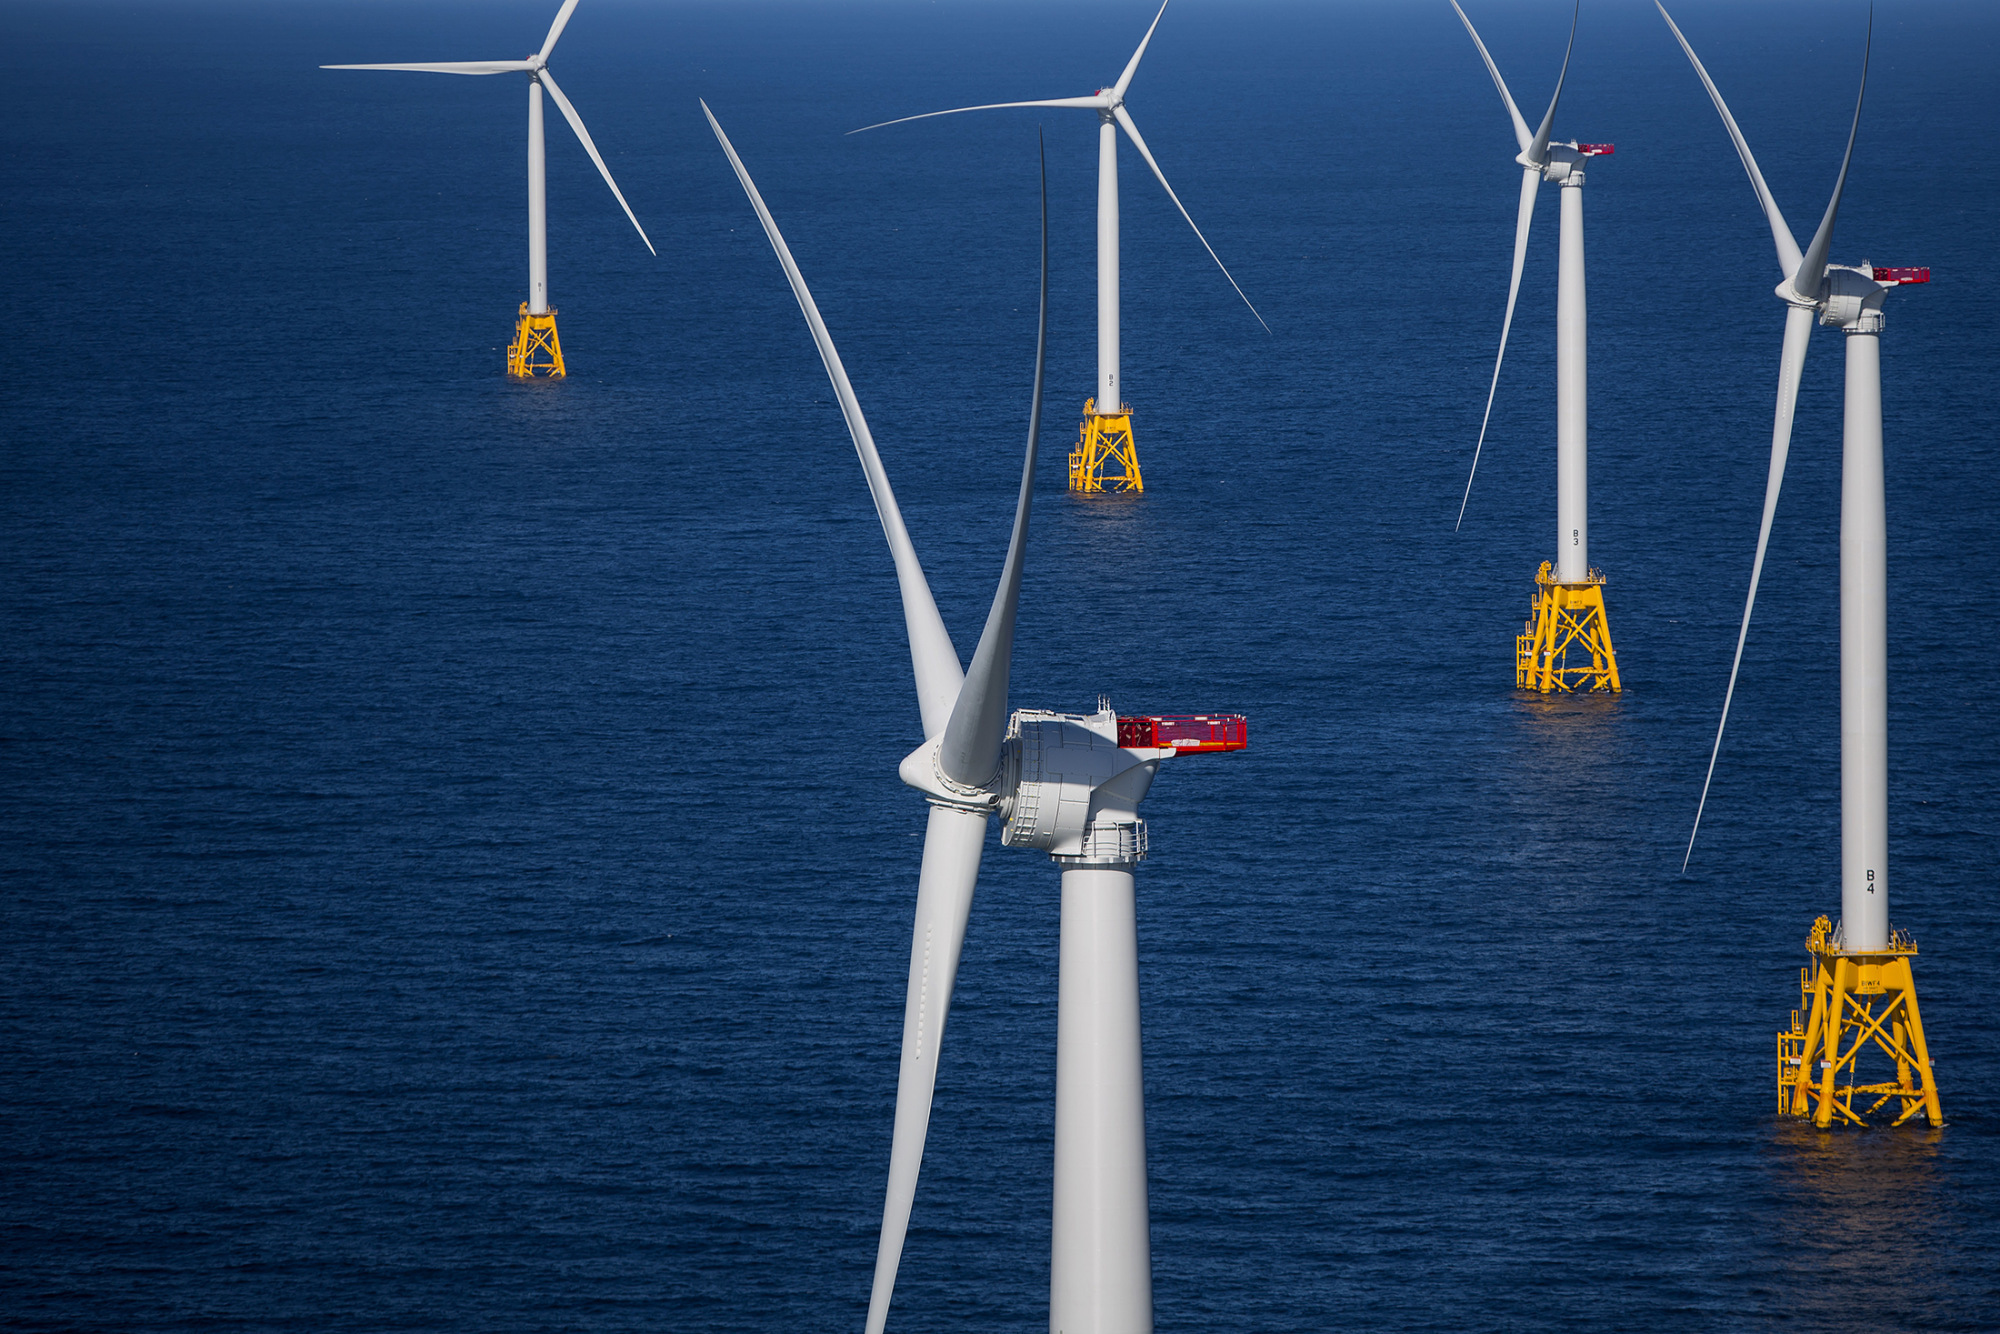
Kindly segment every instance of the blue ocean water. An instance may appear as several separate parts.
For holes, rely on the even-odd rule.
[[[1017,704],[1248,714],[1250,751],[1169,764],[1149,801],[1141,928],[1157,1308],[1161,1330],[2000,1329],[2000,1041],[1990,1020],[2000,835],[1995,309],[1979,285],[1996,235],[1999,15],[1969,2],[1886,5],[1835,259],[1933,266],[1933,285],[1892,295],[1883,347],[1891,517],[1892,905],[1911,933],[1948,1127],[1818,1135],[1772,1115],[1772,1033],[1787,1019],[1810,918],[1836,909],[1839,339],[1819,334],[1732,729],[1692,868],[1678,871],[1729,661],[1761,500],[1780,319],[1768,234],[1706,97],[1649,5],[1586,5],[1557,133],[1618,145],[1589,172],[1594,562],[1606,570],[1625,695],[1548,703],[1511,690],[1511,644],[1552,534],[1554,201],[1545,196],[1492,437],[1463,531],[1452,531],[1503,303],[1518,169],[1499,103],[1448,5],[1180,2],[1166,14],[1130,102],[1173,185],[1274,330],[1259,329],[1131,152],[1123,154],[1125,373],[1149,489],[1141,500],[1066,497],[1059,451],[1092,384],[1094,127],[1082,112],[971,115],[845,138],[853,126],[948,105],[1084,93],[1113,79],[1151,16],[1142,5],[584,4],[551,61],[658,248],[650,258],[565,130],[550,117],[551,281],[571,377],[510,385],[501,354],[524,288],[521,81],[319,72],[322,62],[508,58],[538,45],[554,5],[155,3],[5,7],[16,96],[5,221],[12,281],[0,523],[0,1320],[15,1329],[848,1329],[862,1321],[886,1161],[922,806],[894,772],[919,735],[892,575],[843,426],[781,274],[695,104],[713,105],[785,228],[853,375],[949,625],[969,652],[1004,549],[1034,349],[1035,127],[1048,133],[1053,249],[1050,421],[1013,682]],[[1045,1318],[1057,915],[1053,868],[995,844],[986,854],[893,1327],[1035,1328]],[[1840,159],[1865,13],[1845,2],[1677,6],[1799,231],[1812,228]],[[1530,115],[1550,92],[1568,14],[1539,0],[1471,11]]]

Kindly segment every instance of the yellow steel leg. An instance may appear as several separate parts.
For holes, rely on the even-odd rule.
[[[1825,1014],[1832,976],[1816,959],[1812,969],[1812,992],[1804,1039],[1800,1049],[1800,1063],[1797,1077],[1794,1083],[1789,1111],[1791,1115],[1802,1118],[1808,1115],[1810,1091],[1814,1083],[1814,1060],[1820,1056],[1820,1039],[1825,1027]]]
[[[1541,675],[1537,688],[1546,693],[1557,688],[1561,680],[1555,661],[1556,647],[1564,627],[1562,613],[1564,609],[1560,586],[1552,586],[1544,600],[1545,620],[1541,636]]]
[[[1910,1103],[1899,1120],[1906,1119],[1921,1108],[1931,1126],[1942,1126],[1943,1119],[1917,1000],[1912,968],[1906,956],[1899,961],[1901,969],[1898,981],[1903,989],[1903,1005],[1908,1038],[1907,1055],[1920,1082],[1918,1087],[1922,1096]]]
[[[1835,1094],[1837,1078],[1846,1061],[1841,1055],[1840,1044],[1854,966],[1848,959],[1836,958],[1832,964],[1833,978],[1829,1001],[1827,1027],[1823,1034],[1825,1054],[1822,1060],[1818,1101],[1813,1111],[1813,1121],[1816,1127],[1823,1129],[1829,1127],[1836,1104]]]
[[[1864,953],[1846,951],[1833,940],[1830,920],[1823,915],[1815,922],[1806,945],[1814,959],[1811,1010],[1800,1035],[1794,1011],[1794,1034],[1799,1042],[1800,1063],[1788,1111],[1826,1129],[1837,1119],[1843,1124],[1866,1126],[1869,1117],[1892,1102],[1900,1105],[1893,1124],[1901,1125],[1921,1112],[1932,1127],[1944,1124],[1931,1061],[1922,1027],[1910,961],[1917,949],[1906,935],[1892,931],[1886,949]],[[1860,1073],[1864,1058],[1893,1066],[1894,1078],[1868,1081]]]
[[[1555,579],[1550,562],[1544,561],[1537,572],[1531,619],[1517,640],[1517,686],[1542,692],[1622,691],[1622,684],[1609,631],[1603,591],[1604,576],[1591,569],[1583,582],[1567,583]],[[1572,667],[1566,657],[1571,650],[1579,652],[1580,664]],[[1581,665],[1586,654],[1590,665]]]
[[[1077,445],[1069,457],[1069,490],[1082,493],[1111,492],[1143,492],[1143,482],[1132,434],[1130,407],[1121,404],[1116,413],[1099,413],[1092,398],[1086,402]]]
[[[552,308],[540,315],[530,314],[527,302],[520,305],[515,336],[508,352],[508,373],[510,377],[524,379],[537,377],[562,378],[566,375],[556,324],[556,311]]]
[[[1534,688],[1544,693],[1551,691],[1554,647],[1561,619],[1558,606],[1557,587],[1553,585],[1542,590],[1536,634],[1537,666]]]

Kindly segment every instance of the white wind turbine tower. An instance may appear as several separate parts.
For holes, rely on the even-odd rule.
[[[969,668],[963,669],[934,602],[854,390],[800,270],[744,165],[704,102],[704,112],[774,247],[821,355],[855,445],[897,572],[925,741],[901,762],[899,773],[930,805],[917,893],[895,1118],[884,1213],[866,1330],[880,1334],[886,1321],[919,1174],[944,1028],[990,816],[1003,817],[1002,844],[1046,850],[1062,868],[1050,1329],[1065,1334],[1144,1334],[1153,1327],[1133,867],[1145,854],[1145,829],[1136,812],[1162,760],[1180,753],[1240,749],[1246,737],[1241,717],[1118,717],[1103,700],[1094,716],[1007,709],[1009,666],[1037,458],[1047,314],[1046,190],[1044,186],[1041,301],[1034,394],[1013,528],[998,588]]]
[[[553,99],[651,253],[657,253],[630,209],[579,116],[547,68],[548,59],[579,1],[564,0],[540,50],[523,59],[499,61],[326,65],[323,69],[423,72],[469,75],[525,73],[529,76],[528,135],[529,296],[519,309],[515,336],[509,350],[508,374],[519,379],[540,375],[559,378],[566,374],[553,309],[548,305],[543,90]]]
[[[1539,184],[1545,179],[1559,184],[1561,198],[1557,300],[1557,560],[1542,563],[1537,575],[1532,618],[1517,642],[1517,686],[1539,690],[1622,689],[1603,598],[1603,578],[1588,562],[1587,407],[1587,331],[1582,204],[1583,167],[1588,158],[1613,152],[1611,144],[1551,143],[1551,132],[1575,34],[1576,14],[1557,89],[1538,128],[1531,133],[1488,50],[1456,0],[1451,0],[1503,99],[1517,138],[1522,175],[1509,294],[1486,410],[1459,518],[1462,523],[1492,407],[1521,280]],[[1568,667],[1566,654],[1573,649],[1589,656],[1590,666]]]
[[[1810,243],[1802,253],[1717,86],[1663,6],[1658,6],[1720,114],[1770,225],[1781,271],[1776,294],[1787,306],[1765,499],[1749,588],[1716,741],[1695,822],[1697,832],[1733,694],[1787,460],[1800,378],[1814,322],[1843,330],[1846,356],[1840,539],[1842,809],[1840,922],[1819,917],[1807,939],[1812,975],[1801,974],[1801,1007],[1780,1039],[1778,1090],[1780,1111],[1813,1118],[1817,1125],[1856,1124],[1893,1099],[1900,1101],[1899,1125],[1921,1110],[1933,1126],[1943,1123],[1909,963],[1917,948],[1890,925],[1887,906],[1886,539],[1880,349],[1885,294],[1899,284],[1929,282],[1929,270],[1828,264],[1832,234],[1857,135],[1867,74],[1867,52],[1845,155],[1829,203]],[[1856,1060],[1871,1046],[1896,1066],[1895,1081],[1857,1083]],[[1856,1097],[1875,1100],[1857,1110]]]
[[[1086,404],[1077,447],[1070,457],[1069,483],[1071,491],[1144,490],[1130,423],[1131,409],[1123,402],[1120,378],[1119,212],[1117,161],[1117,137],[1121,127],[1214,261],[1268,334],[1269,328],[1199,230],[1158,166],[1125,104],[1126,94],[1165,8],[1165,2],[1115,83],[1087,96],[962,107],[878,123],[850,133],[944,115],[983,110],[1034,107],[1078,108],[1095,111],[1099,118],[1097,254],[1098,371],[1096,396]]]

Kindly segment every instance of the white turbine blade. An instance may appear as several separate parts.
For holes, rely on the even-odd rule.
[[[545,68],[539,72],[539,78],[566,119],[650,252],[657,253],[623,196],[593,142],[578,114],[556,84],[550,72]]]
[[[1816,315],[1813,308],[1795,305],[1788,308],[1781,359],[1766,496],[1746,602],[1718,730],[1683,865],[1684,873],[1691,856],[1726,726],[1788,456],[1795,407],[1803,365]]]
[[[511,61],[321,65],[321,69],[344,70],[376,70],[444,73],[466,75],[487,75],[528,71],[531,67],[529,61]]]
[[[1771,229],[1783,278],[1789,282],[1798,272],[1802,262],[1802,254],[1762,175],[1742,133],[1713,81],[1681,31],[1661,4],[1656,0],[1657,7],[1692,64],[1718,111],[1745,167]]]
[[[1271,332],[1267,324],[1206,240],[1171,187],[1143,140],[1133,120],[1122,104],[1113,108],[1113,114],[1160,183],[1213,259],[1267,333]]]
[[[1501,337],[1484,416],[1455,531],[1461,526],[1489,422],[1524,267],[1525,255],[1541,174],[1540,168],[1524,168],[1521,189],[1509,292]]]
[[[1451,0],[1452,5],[1475,44],[1501,96],[1512,121],[1520,150],[1525,154],[1531,147],[1533,139],[1524,120],[1490,54],[1457,0]]]
[[[894,120],[879,120],[870,126],[863,126],[858,130],[848,130],[848,134],[861,134],[867,130],[879,130],[884,126],[899,126],[915,120],[929,120],[934,116],[955,116],[960,112],[999,112],[1011,106],[1090,106],[1102,111],[1109,101],[1096,94],[1084,98],[1045,98],[1040,102],[987,102],[982,106],[955,106],[944,112],[925,112],[920,116],[899,116]]]
[[[1162,6],[1141,42],[1115,84],[1112,91],[1114,97],[1121,100],[1128,89],[1160,19],[1164,13],[1168,0],[1163,0]]]
[[[1869,54],[1872,47],[1872,10],[1864,53],[1864,66],[1849,138],[1838,178],[1825,213],[1792,280],[1792,288],[1804,300],[1812,301],[1818,298],[1830,248],[1832,232],[1852,157],[1865,91]]]
[[[935,736],[945,727],[964,680],[959,659],[939,615],[868,426],[837,351],[792,254],[740,158],[705,102],[700,105],[749,199],[786,274],[819,351],[853,440],[896,567],[925,738]]]
[[[1572,53],[1577,20],[1580,16],[1580,0],[1578,0],[1577,7],[1573,14],[1572,28],[1557,86],[1546,113],[1535,134],[1533,141],[1524,151],[1524,155],[1532,162],[1541,163],[1545,158],[1552,130],[1553,120],[1566,76],[1567,68]]]
[[[932,805],[927,826],[914,925],[890,1163],[876,1266],[866,1327],[868,1334],[881,1334],[886,1321],[919,1176],[938,1066],[938,1055],[975,888],[987,823],[984,813]]]
[[[578,0],[565,0],[556,17],[539,52],[539,58],[544,62],[551,56],[552,51],[577,5]]]
[[[1010,658],[1020,592],[1037,457],[1043,398],[1047,323],[1047,220],[1045,155],[1042,169],[1041,274],[1036,364],[1029,425],[1014,525],[1000,583],[981,636],[944,733],[938,763],[945,776],[957,783],[988,786],[998,770],[1006,723]]]

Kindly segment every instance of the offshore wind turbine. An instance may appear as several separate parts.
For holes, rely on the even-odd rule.
[[[1929,282],[1929,269],[1829,265],[1832,234],[1850,166],[1865,94],[1872,16],[1849,139],[1832,195],[1811,242],[1802,252],[1719,90],[1673,19],[1656,3],[1716,107],[1753,186],[1774,238],[1781,278],[1774,292],[1787,305],[1763,513],[1741,626],[1714,747],[1687,852],[1690,857],[1726,725],[1789,452],[1797,393],[1814,322],[1842,330],[1845,348],[1840,564],[1841,720],[1841,917],[1837,924],[1820,915],[1809,932],[1810,975],[1802,969],[1800,1007],[1778,1039],[1778,1108],[1826,1128],[1834,1120],[1857,1125],[1892,1100],[1899,1101],[1898,1125],[1922,1111],[1932,1127],[1943,1122],[1909,962],[1917,946],[1888,921],[1886,532],[1880,358],[1884,298],[1898,285]],[[1870,1050],[1895,1066],[1896,1079],[1858,1082],[1857,1059]]]
[[[1051,1331],[1145,1334],[1153,1327],[1133,869],[1146,852],[1146,830],[1136,811],[1163,760],[1180,754],[1241,749],[1246,725],[1241,716],[1120,717],[1102,697],[1094,715],[1007,709],[1009,671],[1037,459],[1047,329],[1047,236],[1045,168],[1041,234],[1041,294],[1034,387],[1014,522],[998,587],[970,665],[964,668],[944,627],[857,397],[804,278],[759,191],[706,103],[702,107],[777,255],[822,358],[862,465],[896,570],[925,740],[900,763],[899,777],[923,794],[930,808],[919,874],[888,1182],[866,1331],[881,1334],[886,1321],[919,1175],[944,1029],[990,817],[1003,818],[1002,845],[1044,850],[1062,868],[1050,1315]]]
[[[544,89],[566,119],[650,252],[657,254],[618,187],[577,112],[557,84],[546,65],[579,0],[565,0],[538,51],[523,59],[492,61],[324,65],[322,69],[406,71],[470,75],[525,73],[529,76],[528,141],[529,296],[519,308],[515,335],[508,352],[508,374],[514,378],[563,377],[566,372],[553,309],[548,305],[543,97]]]
[[[1096,395],[1085,403],[1077,446],[1069,458],[1069,488],[1073,491],[1144,491],[1131,425],[1131,408],[1123,401],[1120,377],[1119,208],[1117,161],[1118,132],[1122,129],[1207,251],[1267,334],[1270,329],[1213,250],[1164,176],[1126,106],[1126,94],[1166,7],[1166,0],[1115,83],[1090,95],[955,108],[882,122],[851,133],[961,112],[1030,107],[1076,108],[1095,111],[1099,119],[1097,254],[1098,371]]]
[[[1578,5],[1556,90],[1538,128],[1531,133],[1494,61],[1463,9],[1451,0],[1503,100],[1517,139],[1522,173],[1509,294],[1488,400],[1458,522],[1462,524],[1493,404],[1520,285],[1539,184],[1544,180],[1559,183],[1561,200],[1557,300],[1557,557],[1538,568],[1530,621],[1517,639],[1517,686],[1548,692],[1622,688],[1603,596],[1604,576],[1589,565],[1587,459],[1587,330],[1582,199],[1585,161],[1614,152],[1612,144],[1552,143],[1551,133],[1574,40]],[[1570,667],[1566,652],[1588,653],[1591,665]]]

